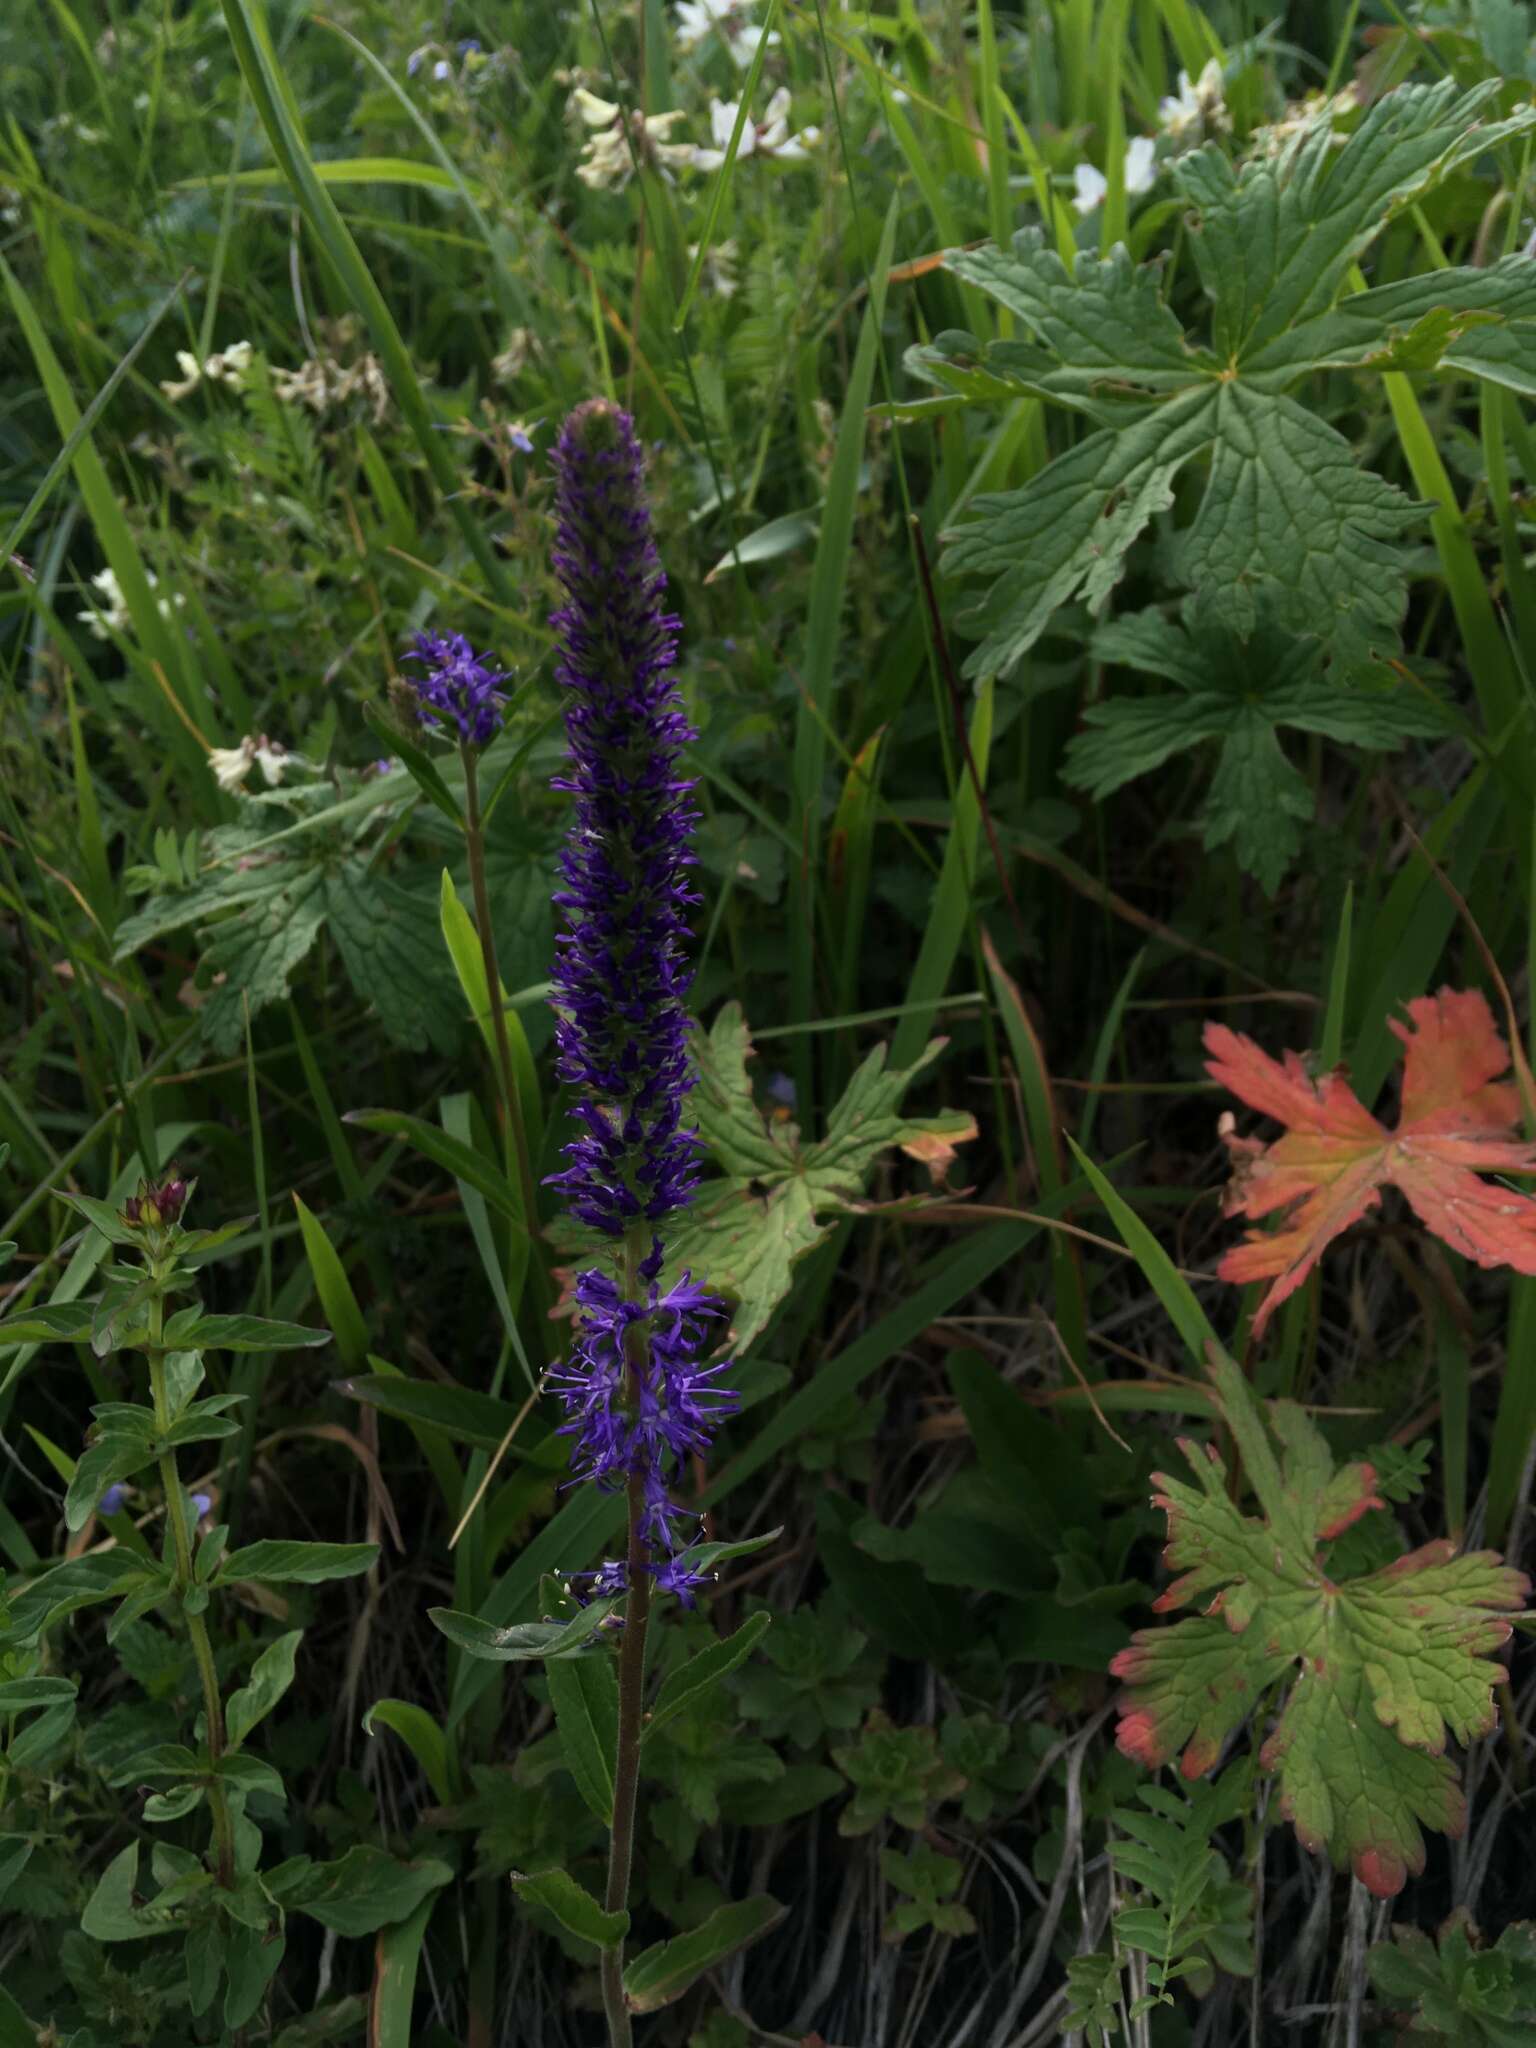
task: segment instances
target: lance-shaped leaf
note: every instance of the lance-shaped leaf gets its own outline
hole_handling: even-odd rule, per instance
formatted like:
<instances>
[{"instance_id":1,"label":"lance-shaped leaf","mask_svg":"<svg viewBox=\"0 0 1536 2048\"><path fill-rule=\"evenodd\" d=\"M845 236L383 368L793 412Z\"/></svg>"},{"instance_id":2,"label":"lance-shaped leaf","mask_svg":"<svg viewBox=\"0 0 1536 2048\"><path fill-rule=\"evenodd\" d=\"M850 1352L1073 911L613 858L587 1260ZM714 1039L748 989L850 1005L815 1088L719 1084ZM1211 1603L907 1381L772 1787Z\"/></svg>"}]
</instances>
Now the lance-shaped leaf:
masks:
<instances>
[{"instance_id":1,"label":"lance-shaped leaf","mask_svg":"<svg viewBox=\"0 0 1536 2048\"><path fill-rule=\"evenodd\" d=\"M1250 1231L1244 1244L1226 1254L1217 1272L1232 1283L1273 1280L1253 1320L1255 1336L1308 1275L1328 1243L1379 1204L1383 1186L1398 1187L1423 1223L1453 1249L1481 1264L1536 1274L1536 1200L1502 1185L1485 1183L1478 1172L1536 1172L1536 1146L1514 1138L1521 1114L1518 1089L1498 1079L1510 1066L1509 1052L1481 993L1446 989L1408 1004L1409 1022L1389 1021L1405 1048L1400 1119L1394 1131L1377 1121L1356 1098L1341 1067L1317 1080L1293 1051L1275 1061L1246 1036L1214 1022L1206 1025L1207 1071L1241 1100L1286 1125L1285 1134L1270 1144L1225 1133L1235 1172L1225 1197L1225 1210L1258 1219L1288 1211L1277 1231Z\"/></svg>"},{"instance_id":2,"label":"lance-shaped leaf","mask_svg":"<svg viewBox=\"0 0 1536 2048\"><path fill-rule=\"evenodd\" d=\"M549 1660L602 1653L598 1633L618 1602L613 1598L592 1601L570 1621L525 1623L497 1627L471 1614L440 1608L428 1609L428 1618L459 1649L476 1658L494 1662Z\"/></svg>"},{"instance_id":3,"label":"lance-shaped leaf","mask_svg":"<svg viewBox=\"0 0 1536 2048\"><path fill-rule=\"evenodd\" d=\"M1487 1551L1457 1557L1449 1541L1430 1543L1367 1577L1334 1580L1325 1547L1366 1512L1383 1507L1368 1463L1335 1468L1324 1439L1299 1406L1276 1402L1266 1426L1235 1364L1213 1352L1212 1369L1219 1399L1262 1513L1245 1516L1229 1497L1225 1466L1213 1447L1180 1440L1197 1484L1156 1473L1156 1502L1169 1516L1168 1560L1181 1574L1155 1605L1160 1611L1202 1600L1202 1615L1138 1633L1110 1668L1127 1683L1117 1740L1122 1753L1154 1768L1178 1755L1186 1778L1205 1774L1242 1721L1276 1701L1279 1713L1260 1750L1260 1766L1277 1774L1281 1808L1306 1848L1348 1865L1373 1893L1389 1897L1424 1866L1423 1827L1455 1835L1464 1825L1465 1803L1445 1742L1466 1742L1494 1726L1493 1688L1506 1674L1490 1657L1512 1632L1506 1613L1521 1608L1530 1582Z\"/></svg>"},{"instance_id":4,"label":"lance-shaped leaf","mask_svg":"<svg viewBox=\"0 0 1536 2048\"><path fill-rule=\"evenodd\" d=\"M643 1951L624 1970L625 2003L635 2012L653 2012L676 1998L710 1968L765 1935L785 1917L786 1908L769 1896L761 1894L718 1907L697 1927Z\"/></svg>"}]
</instances>

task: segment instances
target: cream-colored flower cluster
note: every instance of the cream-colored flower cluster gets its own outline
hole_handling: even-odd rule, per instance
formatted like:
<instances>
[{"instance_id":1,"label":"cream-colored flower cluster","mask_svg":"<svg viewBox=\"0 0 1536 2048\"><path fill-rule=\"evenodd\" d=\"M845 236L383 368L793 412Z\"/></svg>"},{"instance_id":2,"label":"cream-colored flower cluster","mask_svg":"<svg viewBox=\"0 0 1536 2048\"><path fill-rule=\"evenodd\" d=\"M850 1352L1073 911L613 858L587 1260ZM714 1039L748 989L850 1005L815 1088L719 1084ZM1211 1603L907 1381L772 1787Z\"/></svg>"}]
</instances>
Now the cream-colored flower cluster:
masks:
<instances>
[{"instance_id":1,"label":"cream-colored flower cluster","mask_svg":"<svg viewBox=\"0 0 1536 2048\"><path fill-rule=\"evenodd\" d=\"M248 379L254 350L250 341L241 340L199 362L194 353L178 349L176 358L181 378L161 380L160 389L173 404L186 397L204 380L239 391Z\"/></svg>"},{"instance_id":2,"label":"cream-colored flower cluster","mask_svg":"<svg viewBox=\"0 0 1536 2048\"><path fill-rule=\"evenodd\" d=\"M694 156L693 145L668 140L674 124L686 117L680 109L650 116L631 112L627 125L622 107L579 86L571 95L571 104L589 132L577 170L577 177L592 190L621 190L628 184L637 163L669 173L672 167L690 167Z\"/></svg>"},{"instance_id":3,"label":"cream-colored flower cluster","mask_svg":"<svg viewBox=\"0 0 1536 2048\"><path fill-rule=\"evenodd\" d=\"M1158 112L1159 124L1179 155L1193 148L1209 134L1231 132L1232 121L1224 100L1222 60L1214 57L1207 62L1193 83L1185 70L1178 72L1178 93L1160 100Z\"/></svg>"},{"instance_id":4,"label":"cream-colored flower cluster","mask_svg":"<svg viewBox=\"0 0 1536 2048\"><path fill-rule=\"evenodd\" d=\"M356 396L365 398L376 426L388 411L390 392L381 364L373 353L365 353L346 365L329 353L310 357L295 370L272 365L269 372L274 395L284 404L303 404L320 415ZM240 340L200 362L190 351L176 351L180 377L161 380L160 389L171 403L181 402L204 381L238 391L244 389L250 376L254 350L250 341Z\"/></svg>"},{"instance_id":5,"label":"cream-colored flower cluster","mask_svg":"<svg viewBox=\"0 0 1536 2048\"><path fill-rule=\"evenodd\" d=\"M1353 91L1347 89L1332 95L1315 91L1287 105L1279 120L1255 129L1250 144L1251 153L1264 158L1279 157L1295 139L1320 127L1333 131L1337 121L1359 111L1359 103ZM1329 139L1334 146L1342 146L1347 138L1343 133L1332 132Z\"/></svg>"},{"instance_id":6,"label":"cream-colored flower cluster","mask_svg":"<svg viewBox=\"0 0 1536 2048\"><path fill-rule=\"evenodd\" d=\"M268 787L279 785L287 768L298 761L282 743L263 735L246 735L236 748L210 749L208 763L221 790L232 792L240 790L253 768L259 768Z\"/></svg>"},{"instance_id":7,"label":"cream-colored flower cluster","mask_svg":"<svg viewBox=\"0 0 1536 2048\"><path fill-rule=\"evenodd\" d=\"M124 633L131 625L131 617L116 574L110 567L105 567L90 578L91 587L99 594L99 602L82 608L78 615L94 638L105 641L115 632ZM157 602L161 616L167 619L185 603L184 595L179 592L170 597L160 597ZM153 572L146 570L146 580L153 589L158 580Z\"/></svg>"}]
</instances>

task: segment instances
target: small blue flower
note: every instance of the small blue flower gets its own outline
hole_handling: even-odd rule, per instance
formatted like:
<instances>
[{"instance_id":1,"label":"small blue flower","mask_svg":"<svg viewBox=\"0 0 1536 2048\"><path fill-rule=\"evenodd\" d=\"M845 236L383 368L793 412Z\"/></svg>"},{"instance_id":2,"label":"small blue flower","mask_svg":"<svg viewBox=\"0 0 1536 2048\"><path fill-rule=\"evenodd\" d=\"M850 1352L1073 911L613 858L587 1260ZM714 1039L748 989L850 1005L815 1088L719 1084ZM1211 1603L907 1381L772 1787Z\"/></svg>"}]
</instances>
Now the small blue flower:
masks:
<instances>
[{"instance_id":1,"label":"small blue flower","mask_svg":"<svg viewBox=\"0 0 1536 2048\"><path fill-rule=\"evenodd\" d=\"M445 82L452 76L452 68L447 58L437 60L433 67L433 79L438 82Z\"/></svg>"},{"instance_id":2,"label":"small blue flower","mask_svg":"<svg viewBox=\"0 0 1536 2048\"><path fill-rule=\"evenodd\" d=\"M193 1492L189 1497L196 1514L196 1518L200 1521L210 1513L213 1504L211 1496L204 1492Z\"/></svg>"},{"instance_id":3,"label":"small blue flower","mask_svg":"<svg viewBox=\"0 0 1536 2048\"><path fill-rule=\"evenodd\" d=\"M418 72L428 53L428 46L422 46L410 53L407 62L407 77L414 77Z\"/></svg>"},{"instance_id":4,"label":"small blue flower","mask_svg":"<svg viewBox=\"0 0 1536 2048\"><path fill-rule=\"evenodd\" d=\"M471 37L460 40L457 46L458 53L461 57L482 52L482 44L478 38Z\"/></svg>"},{"instance_id":5,"label":"small blue flower","mask_svg":"<svg viewBox=\"0 0 1536 2048\"><path fill-rule=\"evenodd\" d=\"M123 1482L116 1482L109 1486L98 1504L98 1513L103 1516L110 1516L120 1511L126 1498L127 1488Z\"/></svg>"}]
</instances>

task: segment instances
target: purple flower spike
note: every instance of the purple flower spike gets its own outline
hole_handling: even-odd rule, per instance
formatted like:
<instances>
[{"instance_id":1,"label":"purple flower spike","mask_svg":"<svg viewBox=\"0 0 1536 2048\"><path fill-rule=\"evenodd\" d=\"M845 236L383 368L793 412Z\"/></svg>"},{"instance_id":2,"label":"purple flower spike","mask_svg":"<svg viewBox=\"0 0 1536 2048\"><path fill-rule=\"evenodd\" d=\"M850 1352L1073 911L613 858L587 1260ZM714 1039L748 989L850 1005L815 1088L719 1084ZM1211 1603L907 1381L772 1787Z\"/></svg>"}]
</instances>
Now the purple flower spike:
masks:
<instances>
[{"instance_id":1,"label":"purple flower spike","mask_svg":"<svg viewBox=\"0 0 1536 2048\"><path fill-rule=\"evenodd\" d=\"M697 1181L698 1138L682 1121L688 1090L688 910L699 900L689 887L694 782L679 771L682 748L694 738L673 679L679 621L665 608L665 582L651 530L642 451L630 417L610 402L593 399L570 414L552 454L558 534L554 565L567 600L554 615L570 768L553 786L572 794L575 814L561 862L563 886L553 899L563 918L553 976L559 1077L575 1090L576 1135L564 1149L569 1165L553 1178L579 1220L626 1245L632 1290L595 1267L576 1279L577 1322L570 1358L550 1376L567 1414L575 1474L612 1490L639 1480L631 1504L655 1585L690 1604L699 1578L673 1558L698 1521L668 1496L668 1474L701 1451L739 1398L721 1379L726 1363L706 1363L724 1309L685 1274L663 1291L664 1248L654 1226L690 1201ZM594 1582L617 1588L623 1568L609 1565Z\"/></svg>"},{"instance_id":2,"label":"purple flower spike","mask_svg":"<svg viewBox=\"0 0 1536 2048\"><path fill-rule=\"evenodd\" d=\"M642 1220L653 1224L688 1201L697 1179L697 1139L680 1125L687 1090L687 910L700 899L688 887L694 782L679 774L678 754L693 737L671 674L680 623L664 606L665 581L651 534L641 450L628 415L604 401L589 401L569 416L553 454L559 524L555 567L568 599L554 617L571 769L553 785L575 796L575 818L561 862L564 887L553 899L565 918L554 970L559 1077L581 1091L581 1134L564 1150L572 1165L557 1178L581 1220L615 1237Z\"/></svg>"},{"instance_id":3,"label":"purple flower spike","mask_svg":"<svg viewBox=\"0 0 1536 2048\"><path fill-rule=\"evenodd\" d=\"M501 727L506 697L499 686L507 680L505 673L491 666L489 655L477 655L468 639L460 632L440 635L420 634L403 660L420 664L427 673L408 678L409 689L416 699L421 724L437 730L455 726L462 740L483 747Z\"/></svg>"}]
</instances>

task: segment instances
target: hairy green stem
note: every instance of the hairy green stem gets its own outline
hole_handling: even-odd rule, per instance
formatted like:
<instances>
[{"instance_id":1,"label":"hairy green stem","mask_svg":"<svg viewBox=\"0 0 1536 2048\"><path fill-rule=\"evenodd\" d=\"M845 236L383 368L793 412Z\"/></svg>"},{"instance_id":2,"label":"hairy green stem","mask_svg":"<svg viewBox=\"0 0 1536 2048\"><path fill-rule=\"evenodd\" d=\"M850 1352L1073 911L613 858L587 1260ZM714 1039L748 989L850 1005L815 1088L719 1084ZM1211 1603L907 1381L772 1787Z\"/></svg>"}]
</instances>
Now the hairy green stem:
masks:
<instances>
[{"instance_id":1,"label":"hairy green stem","mask_svg":"<svg viewBox=\"0 0 1536 2048\"><path fill-rule=\"evenodd\" d=\"M204 1616L187 1609L184 1597L195 1581L185 1499L174 1449L165 1450L158 1462L175 1560L174 1590L180 1598L203 1694L208 1751L211 1763L217 1767L225 1751L224 1721L211 1640ZM224 1784L218 1776L211 1776L207 1788L219 1882L227 1890L234 1886L234 1834ZM149 1369L156 1426L164 1434L172 1423L165 1380L164 1353L159 1341L162 1333L163 1301L157 1293L149 1305Z\"/></svg>"},{"instance_id":2,"label":"hairy green stem","mask_svg":"<svg viewBox=\"0 0 1536 2048\"><path fill-rule=\"evenodd\" d=\"M605 1904L608 1913L623 1911L628 1902L634 1842L643 1711L646 1637L650 1608L650 1579L641 1528L644 1505L644 1477L636 1471L628 1480L627 1596L619 1665L618 1733L614 1780L614 1803ZM632 2048L632 2025L623 1987L623 1942L603 1951L601 1982L611 2048ZM639 1267L645 1252L646 1228L631 1228L625 1240L623 1285L626 1300L641 1299ZM637 1403L649 1339L644 1322L632 1325L625 1339L632 1399Z\"/></svg>"},{"instance_id":3,"label":"hairy green stem","mask_svg":"<svg viewBox=\"0 0 1536 2048\"><path fill-rule=\"evenodd\" d=\"M484 834L480 806L475 748L466 740L460 750L465 779L466 807L466 846L478 934L487 985L487 1002L491 1018L508 1131L516 1160L525 1225L531 1240L538 1236L536 1193L525 1122L510 1046L486 882Z\"/></svg>"}]
</instances>

